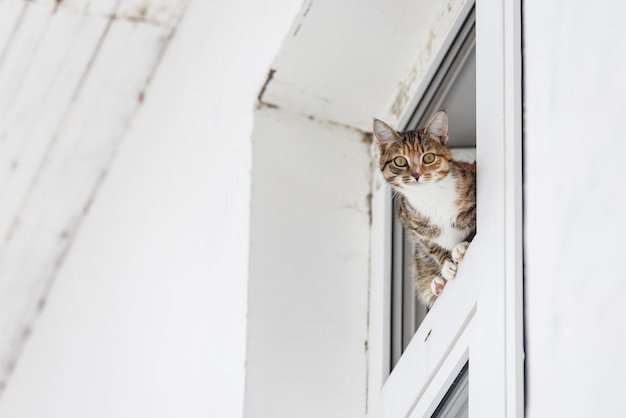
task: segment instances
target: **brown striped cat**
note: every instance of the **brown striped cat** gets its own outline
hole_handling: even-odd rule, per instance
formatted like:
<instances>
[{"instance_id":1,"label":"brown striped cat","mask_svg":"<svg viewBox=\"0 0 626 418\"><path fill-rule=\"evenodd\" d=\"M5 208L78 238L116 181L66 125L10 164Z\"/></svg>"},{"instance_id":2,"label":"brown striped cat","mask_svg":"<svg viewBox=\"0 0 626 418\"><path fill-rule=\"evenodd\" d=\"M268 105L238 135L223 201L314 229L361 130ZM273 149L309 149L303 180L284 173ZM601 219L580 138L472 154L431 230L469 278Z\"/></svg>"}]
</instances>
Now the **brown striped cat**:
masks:
<instances>
[{"instance_id":1,"label":"brown striped cat","mask_svg":"<svg viewBox=\"0 0 626 418\"><path fill-rule=\"evenodd\" d=\"M415 244L415 250L413 263L416 294L430 308L441 293L447 281L455 277L458 264L463 258L468 247L476 232L476 165L453 160L448 145L448 119L445 112L439 111L433 116L424 129L399 133L378 119L374 120L373 131L380 149L380 169L384 177L394 190L396 207L407 234Z\"/></svg>"}]
</instances>

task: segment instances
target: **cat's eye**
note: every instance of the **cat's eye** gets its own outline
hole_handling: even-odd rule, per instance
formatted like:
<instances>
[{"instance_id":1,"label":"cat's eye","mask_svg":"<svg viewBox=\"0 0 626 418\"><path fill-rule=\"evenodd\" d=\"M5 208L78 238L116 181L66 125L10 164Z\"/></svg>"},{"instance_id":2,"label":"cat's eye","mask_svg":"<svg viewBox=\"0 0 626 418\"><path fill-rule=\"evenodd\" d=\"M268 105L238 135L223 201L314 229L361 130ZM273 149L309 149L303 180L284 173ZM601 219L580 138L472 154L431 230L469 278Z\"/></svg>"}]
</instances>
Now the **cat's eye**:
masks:
<instances>
[{"instance_id":1,"label":"cat's eye","mask_svg":"<svg viewBox=\"0 0 626 418\"><path fill-rule=\"evenodd\" d=\"M435 154L431 153L425 153L423 157L423 162L427 164L434 162L435 158Z\"/></svg>"},{"instance_id":2,"label":"cat's eye","mask_svg":"<svg viewBox=\"0 0 626 418\"><path fill-rule=\"evenodd\" d=\"M408 164L406 158L400 156L395 158L394 157L393 163L398 167L406 167Z\"/></svg>"}]
</instances>

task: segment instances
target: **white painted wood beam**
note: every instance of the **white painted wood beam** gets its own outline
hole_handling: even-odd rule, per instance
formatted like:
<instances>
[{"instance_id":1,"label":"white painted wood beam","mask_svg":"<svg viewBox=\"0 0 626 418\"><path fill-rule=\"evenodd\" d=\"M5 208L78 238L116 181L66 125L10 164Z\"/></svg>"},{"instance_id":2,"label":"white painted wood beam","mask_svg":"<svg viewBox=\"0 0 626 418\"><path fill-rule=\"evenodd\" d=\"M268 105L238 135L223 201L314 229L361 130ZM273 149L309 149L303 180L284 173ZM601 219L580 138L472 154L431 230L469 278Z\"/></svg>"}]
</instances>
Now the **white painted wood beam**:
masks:
<instances>
[{"instance_id":1,"label":"white painted wood beam","mask_svg":"<svg viewBox=\"0 0 626 418\"><path fill-rule=\"evenodd\" d=\"M31 2L5 0L0 3L0 22L0 165L0 393L5 385L42 308L59 269L109 169L115 154L144 99L152 77L189 0L157 2L105 0L98 1L68 0L60 2L45 0Z\"/></svg>"}]
</instances>

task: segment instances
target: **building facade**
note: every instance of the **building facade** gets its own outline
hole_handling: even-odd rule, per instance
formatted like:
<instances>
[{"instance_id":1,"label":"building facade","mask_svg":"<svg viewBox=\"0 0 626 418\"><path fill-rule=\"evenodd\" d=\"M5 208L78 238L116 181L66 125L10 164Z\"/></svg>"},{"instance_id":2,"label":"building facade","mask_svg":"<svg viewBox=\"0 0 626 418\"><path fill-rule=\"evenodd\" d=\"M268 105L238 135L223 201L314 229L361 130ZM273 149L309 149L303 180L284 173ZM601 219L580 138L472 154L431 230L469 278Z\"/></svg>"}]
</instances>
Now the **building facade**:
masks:
<instances>
[{"instance_id":1,"label":"building facade","mask_svg":"<svg viewBox=\"0 0 626 418\"><path fill-rule=\"evenodd\" d=\"M1 0L0 5L0 275L0 417L396 417L554 417L621 416L625 341L621 336L624 292L619 256L625 198L620 182L622 148L620 118L624 108L626 59L619 46L626 6L614 0L591 4L579 1L544 4L511 0L337 1L163 1ZM476 160L478 168L478 232L456 277L427 315L415 302L404 272L406 243L394 220L390 192L377 170L377 151L370 134L373 116L399 129L417 127L439 107L449 112L453 145Z\"/></svg>"}]
</instances>

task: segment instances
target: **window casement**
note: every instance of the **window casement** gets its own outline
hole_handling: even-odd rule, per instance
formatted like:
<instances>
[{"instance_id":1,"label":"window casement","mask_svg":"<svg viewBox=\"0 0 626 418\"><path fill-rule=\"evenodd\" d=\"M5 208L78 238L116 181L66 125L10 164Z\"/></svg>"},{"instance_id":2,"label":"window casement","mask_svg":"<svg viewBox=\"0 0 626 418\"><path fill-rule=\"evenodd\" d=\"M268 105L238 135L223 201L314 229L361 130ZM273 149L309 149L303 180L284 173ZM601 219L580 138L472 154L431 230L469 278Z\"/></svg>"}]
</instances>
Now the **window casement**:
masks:
<instances>
[{"instance_id":1,"label":"window casement","mask_svg":"<svg viewBox=\"0 0 626 418\"><path fill-rule=\"evenodd\" d=\"M412 130L423 127L437 110L445 110L450 121L449 142L454 158L470 162L475 160L475 44L475 13L472 9L451 45L438 69L415 109L409 121L402 130ZM412 269L413 245L406 235L394 207L390 230L392 246L391 297L391 369L395 365L425 317L428 309L415 295L413 273Z\"/></svg>"},{"instance_id":2,"label":"window casement","mask_svg":"<svg viewBox=\"0 0 626 418\"><path fill-rule=\"evenodd\" d=\"M432 415L433 418L464 418L468 416L469 406L469 392L468 388L469 384L469 376L468 363L466 363L444 397L439 404L437 408Z\"/></svg>"},{"instance_id":3,"label":"window casement","mask_svg":"<svg viewBox=\"0 0 626 418\"><path fill-rule=\"evenodd\" d=\"M444 45L418 89L418 95L408 107L396 128L402 130L422 128L433 113L440 109L447 110L450 122L450 148L474 149L477 166L477 234L460 265L456 278L448 284L429 312L415 300L409 266L412 253L410 244L403 236L402 226L394 219L391 195L381 180L373 195L372 276L370 299L370 338L368 350L368 414L382 417L522 417L524 409L523 291L522 244L521 15L521 0L478 0L466 2L446 37Z\"/></svg>"}]
</instances>

